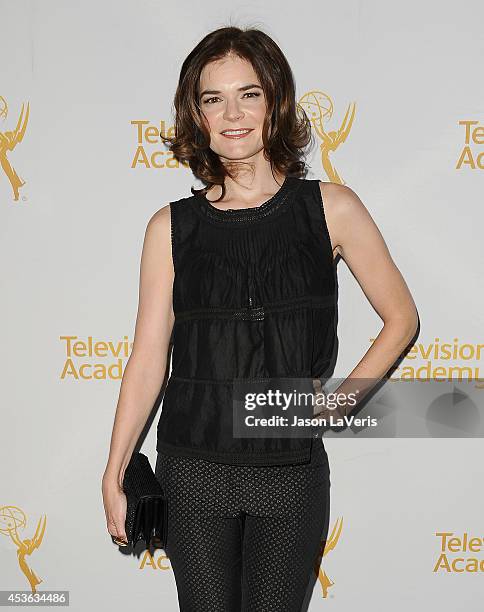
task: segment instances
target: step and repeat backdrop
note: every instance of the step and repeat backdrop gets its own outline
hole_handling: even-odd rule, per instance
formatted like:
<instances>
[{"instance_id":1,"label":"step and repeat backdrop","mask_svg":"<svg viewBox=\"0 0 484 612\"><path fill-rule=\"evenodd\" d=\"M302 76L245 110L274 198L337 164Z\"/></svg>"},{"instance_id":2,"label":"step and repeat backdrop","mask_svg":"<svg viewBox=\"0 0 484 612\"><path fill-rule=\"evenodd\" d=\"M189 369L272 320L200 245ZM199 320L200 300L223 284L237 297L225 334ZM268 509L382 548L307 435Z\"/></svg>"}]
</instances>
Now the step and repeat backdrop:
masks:
<instances>
[{"instance_id":1,"label":"step and repeat backdrop","mask_svg":"<svg viewBox=\"0 0 484 612\"><path fill-rule=\"evenodd\" d=\"M181 63L207 32L226 25L260 28L275 39L285 53L295 75L298 101L312 117L315 145L308 156L309 177L346 184L357 193L376 222L413 295L419 312L421 330L391 377L425 381L435 377L474 381L474 388L484 393L482 316L484 139L484 82L479 70L484 50L482 3L360 1L287 3L226 1L170 3L153 0L124 1L1 0L0 156L2 396L0 474L0 591L7 592L67 591L70 609L80 612L103 610L112 603L119 612L156 605L159 610L178 610L176 586L170 562L162 549L126 554L113 544L106 528L101 486L121 379L131 351L137 307L140 257L146 224L154 212L201 186L189 169L175 161L158 134L173 135L173 99ZM364 439L333 436L325 441L331 468L331 511L328 541L308 608L311 612L387 606L396 612L433 605L442 611L479 610L484 596L484 549L482 437ZM343 260L337 266L339 287L338 357L333 376L344 377L353 369L380 331L383 324ZM161 404L141 448L154 464L156 428Z\"/></svg>"}]
</instances>

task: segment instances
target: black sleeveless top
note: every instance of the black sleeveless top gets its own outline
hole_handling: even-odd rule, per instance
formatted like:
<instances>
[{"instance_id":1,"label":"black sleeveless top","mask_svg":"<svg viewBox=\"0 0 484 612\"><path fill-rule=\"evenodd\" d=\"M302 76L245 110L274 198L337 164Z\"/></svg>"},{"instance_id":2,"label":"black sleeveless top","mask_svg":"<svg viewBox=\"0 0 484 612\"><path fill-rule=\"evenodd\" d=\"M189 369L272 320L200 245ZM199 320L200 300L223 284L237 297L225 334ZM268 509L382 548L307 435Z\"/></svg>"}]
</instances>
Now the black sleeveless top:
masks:
<instances>
[{"instance_id":1,"label":"black sleeveless top","mask_svg":"<svg viewBox=\"0 0 484 612\"><path fill-rule=\"evenodd\" d=\"M336 343L337 283L336 270L318 181L287 176L277 193L257 208L220 210L203 195L199 194L170 203L172 256L174 265L173 298L174 313L172 369L165 392L161 414L157 429L157 451L172 455L193 456L224 463L254 465L296 464L310 462L313 445L322 442L311 437L285 438L239 438L233 436L233 382L234 378L255 379L275 377L320 378L330 368Z\"/></svg>"}]
</instances>

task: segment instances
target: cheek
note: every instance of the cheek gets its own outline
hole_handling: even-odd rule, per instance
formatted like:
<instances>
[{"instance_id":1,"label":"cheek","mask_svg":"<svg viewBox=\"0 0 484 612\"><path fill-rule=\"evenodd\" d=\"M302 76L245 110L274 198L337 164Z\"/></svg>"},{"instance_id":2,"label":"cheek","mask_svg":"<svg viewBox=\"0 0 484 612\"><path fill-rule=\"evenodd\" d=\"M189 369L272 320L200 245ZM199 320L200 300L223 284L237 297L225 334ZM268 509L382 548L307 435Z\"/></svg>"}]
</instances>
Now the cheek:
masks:
<instances>
[{"instance_id":1,"label":"cheek","mask_svg":"<svg viewBox=\"0 0 484 612\"><path fill-rule=\"evenodd\" d=\"M263 124L266 112L266 110L264 106L260 106L262 107L255 109L253 115L260 125L261 129Z\"/></svg>"},{"instance_id":2,"label":"cheek","mask_svg":"<svg viewBox=\"0 0 484 612\"><path fill-rule=\"evenodd\" d=\"M213 126L216 122L217 121L218 113L213 109L208 108L203 110L202 118L204 122L207 127Z\"/></svg>"}]
</instances>

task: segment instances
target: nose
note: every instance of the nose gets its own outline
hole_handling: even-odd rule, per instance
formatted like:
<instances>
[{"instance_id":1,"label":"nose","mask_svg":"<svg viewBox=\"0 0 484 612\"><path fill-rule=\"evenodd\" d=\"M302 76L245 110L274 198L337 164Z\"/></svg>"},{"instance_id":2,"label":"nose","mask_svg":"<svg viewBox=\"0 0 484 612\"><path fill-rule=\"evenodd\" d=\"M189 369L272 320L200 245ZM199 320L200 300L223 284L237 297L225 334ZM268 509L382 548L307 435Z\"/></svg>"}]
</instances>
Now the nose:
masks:
<instances>
[{"instance_id":1,"label":"nose","mask_svg":"<svg viewBox=\"0 0 484 612\"><path fill-rule=\"evenodd\" d=\"M229 121L238 121L243 117L243 113L238 106L237 101L228 101L224 113L223 118Z\"/></svg>"}]
</instances>

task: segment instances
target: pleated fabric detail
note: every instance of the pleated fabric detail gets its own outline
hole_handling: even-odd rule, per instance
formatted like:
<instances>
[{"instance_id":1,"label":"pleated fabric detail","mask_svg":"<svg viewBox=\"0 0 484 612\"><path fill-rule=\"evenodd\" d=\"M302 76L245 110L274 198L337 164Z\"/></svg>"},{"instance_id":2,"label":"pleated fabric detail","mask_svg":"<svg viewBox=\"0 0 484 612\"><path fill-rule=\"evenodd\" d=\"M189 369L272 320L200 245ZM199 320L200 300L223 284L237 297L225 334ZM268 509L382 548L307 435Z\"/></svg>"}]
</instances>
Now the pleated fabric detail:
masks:
<instances>
[{"instance_id":1,"label":"pleated fabric detail","mask_svg":"<svg viewBox=\"0 0 484 612\"><path fill-rule=\"evenodd\" d=\"M234 438L232 434L233 379L243 378L250 380L280 377L323 378L334 360L336 343L337 281L330 239L318 180L287 177L278 192L258 208L221 210L200 194L170 203L172 247L175 275L173 287L174 318L172 368L165 394L158 429L157 450L174 455L197 456L225 463L263 465L305 463L311 459L312 438Z\"/></svg>"}]
</instances>

